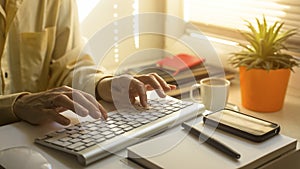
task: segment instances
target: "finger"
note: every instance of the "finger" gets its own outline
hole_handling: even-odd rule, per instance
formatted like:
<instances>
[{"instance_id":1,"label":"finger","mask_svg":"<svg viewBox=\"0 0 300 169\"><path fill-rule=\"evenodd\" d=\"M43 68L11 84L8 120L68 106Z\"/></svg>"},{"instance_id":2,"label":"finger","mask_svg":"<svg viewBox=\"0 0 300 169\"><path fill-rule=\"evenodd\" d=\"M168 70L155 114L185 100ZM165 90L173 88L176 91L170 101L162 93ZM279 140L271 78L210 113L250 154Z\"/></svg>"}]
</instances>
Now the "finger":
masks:
<instances>
[{"instance_id":1,"label":"finger","mask_svg":"<svg viewBox=\"0 0 300 169\"><path fill-rule=\"evenodd\" d=\"M107 119L107 113L105 109L97 102L95 98L87 93L76 90L73 89L67 86L65 86L60 89L67 91L69 91L64 93L66 95L71 99L74 100L74 98L76 98L75 102L83 107L87 110L87 114L88 114L92 115L90 116L97 119L101 117L101 113L104 119ZM90 102L91 104L88 103ZM79 110L80 111L81 107ZM94 105L91 105L92 104ZM87 106L89 107L86 107Z\"/></svg>"},{"instance_id":2,"label":"finger","mask_svg":"<svg viewBox=\"0 0 300 169\"><path fill-rule=\"evenodd\" d=\"M106 109L99 103L98 102L98 106L101 112L102 116L104 120L107 120L108 117Z\"/></svg>"},{"instance_id":3,"label":"finger","mask_svg":"<svg viewBox=\"0 0 300 169\"><path fill-rule=\"evenodd\" d=\"M103 106L91 95L87 93L83 92L80 92L83 96L87 98L90 102L96 106L96 110L91 112L90 113L91 116L95 118L99 118L102 114L102 116L106 121L107 117L107 112Z\"/></svg>"},{"instance_id":4,"label":"finger","mask_svg":"<svg viewBox=\"0 0 300 169\"><path fill-rule=\"evenodd\" d=\"M163 89L164 91L168 91L172 89L170 85L168 84L167 83L162 77L155 73L150 74L153 76L154 76L159 83Z\"/></svg>"},{"instance_id":5,"label":"finger","mask_svg":"<svg viewBox=\"0 0 300 169\"><path fill-rule=\"evenodd\" d=\"M65 95L69 97L69 98L72 102L73 103L75 108L73 111L81 116L87 116L89 113L93 118L97 119L101 117L101 113L104 120L108 119L107 118L107 113L103 106L98 103L96 99L92 96L87 93L86 93L72 89L71 92L64 93ZM67 106L70 107L71 105ZM75 101L74 99L75 97Z\"/></svg>"},{"instance_id":6,"label":"finger","mask_svg":"<svg viewBox=\"0 0 300 169\"><path fill-rule=\"evenodd\" d=\"M68 125L70 124L70 120L62 115L58 112L55 111L55 110L47 109L49 110L44 110L45 112L50 118L51 119L56 122L63 125Z\"/></svg>"},{"instance_id":7,"label":"finger","mask_svg":"<svg viewBox=\"0 0 300 169\"><path fill-rule=\"evenodd\" d=\"M135 98L135 94L131 93L129 93L129 97L131 104L135 104L136 100Z\"/></svg>"},{"instance_id":8,"label":"finger","mask_svg":"<svg viewBox=\"0 0 300 169\"><path fill-rule=\"evenodd\" d=\"M132 94L134 94L134 91L136 91L139 97L141 105L144 107L145 107L149 106L147 104L147 100L146 89L144 83L143 83L136 79L133 79L131 83L132 87L129 87L135 90L133 91L128 91Z\"/></svg>"},{"instance_id":9,"label":"finger","mask_svg":"<svg viewBox=\"0 0 300 169\"><path fill-rule=\"evenodd\" d=\"M146 85L147 92L148 91L154 90L155 89L151 86L150 85ZM171 90L173 90L177 88L177 86L176 85L172 85L168 84Z\"/></svg>"},{"instance_id":10,"label":"finger","mask_svg":"<svg viewBox=\"0 0 300 169\"><path fill-rule=\"evenodd\" d=\"M69 110L63 107L58 107L54 109L56 110L55 111L60 113L66 111L67 110Z\"/></svg>"},{"instance_id":11,"label":"finger","mask_svg":"<svg viewBox=\"0 0 300 169\"><path fill-rule=\"evenodd\" d=\"M80 104L74 101L64 94L61 93L55 97L54 98L50 103L50 108L54 109L58 107L63 107L67 109L71 110L75 113L83 117L87 116L88 114L88 110Z\"/></svg>"},{"instance_id":12,"label":"finger","mask_svg":"<svg viewBox=\"0 0 300 169\"><path fill-rule=\"evenodd\" d=\"M93 100L92 96L91 96L86 93L75 90L73 90L72 93L72 97L73 101L74 101L78 103L84 107L84 108L88 109L88 114L89 112L90 116L96 119L100 118L101 117L101 113L99 109L99 105L97 101L93 101Z\"/></svg>"},{"instance_id":13,"label":"finger","mask_svg":"<svg viewBox=\"0 0 300 169\"><path fill-rule=\"evenodd\" d=\"M47 91L54 92L66 92L74 90L70 87L68 86L63 86L55 88L54 88Z\"/></svg>"},{"instance_id":14,"label":"finger","mask_svg":"<svg viewBox=\"0 0 300 169\"><path fill-rule=\"evenodd\" d=\"M172 90L176 89L178 87L175 85L170 85L169 83L169 86L171 89Z\"/></svg>"},{"instance_id":15,"label":"finger","mask_svg":"<svg viewBox=\"0 0 300 169\"><path fill-rule=\"evenodd\" d=\"M149 74L151 75L147 75L139 77L138 79L144 83L149 85L153 88L154 88L156 92L160 97L164 97L166 96L164 92L164 90L159 81L154 74Z\"/></svg>"}]
</instances>

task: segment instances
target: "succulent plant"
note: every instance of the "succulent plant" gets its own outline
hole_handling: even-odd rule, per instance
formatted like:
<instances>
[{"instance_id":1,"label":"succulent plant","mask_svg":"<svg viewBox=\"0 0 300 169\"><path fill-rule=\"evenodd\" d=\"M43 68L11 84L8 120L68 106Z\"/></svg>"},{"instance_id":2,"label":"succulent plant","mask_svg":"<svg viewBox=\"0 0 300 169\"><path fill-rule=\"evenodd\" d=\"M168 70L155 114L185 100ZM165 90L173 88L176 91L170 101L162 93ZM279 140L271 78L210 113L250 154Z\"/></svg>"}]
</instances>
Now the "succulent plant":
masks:
<instances>
[{"instance_id":1,"label":"succulent plant","mask_svg":"<svg viewBox=\"0 0 300 169\"><path fill-rule=\"evenodd\" d=\"M239 52L235 53L229 58L229 62L235 67L245 66L248 70L253 68L257 69L274 70L279 69L283 69L287 68L293 70L293 67L299 66L299 60L292 56L288 54L283 52L283 50L288 50L285 44L286 40L290 37L296 34L296 29L292 29L285 31L281 31L284 24L284 22L275 21L273 25L269 26L264 15L262 21L256 18L257 29L250 21L245 20L246 24L245 24L250 31L249 32L243 31L239 31L249 44L240 43L239 45L243 49Z\"/></svg>"}]
</instances>

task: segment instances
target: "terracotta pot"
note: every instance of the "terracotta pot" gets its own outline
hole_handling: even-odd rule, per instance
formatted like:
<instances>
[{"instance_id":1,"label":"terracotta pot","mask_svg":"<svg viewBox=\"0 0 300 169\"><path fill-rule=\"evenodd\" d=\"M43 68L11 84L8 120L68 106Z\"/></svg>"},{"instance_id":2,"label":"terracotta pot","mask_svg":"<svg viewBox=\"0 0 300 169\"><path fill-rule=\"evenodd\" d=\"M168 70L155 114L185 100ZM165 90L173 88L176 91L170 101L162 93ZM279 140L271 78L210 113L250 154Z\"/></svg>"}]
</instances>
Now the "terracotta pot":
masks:
<instances>
[{"instance_id":1,"label":"terracotta pot","mask_svg":"<svg viewBox=\"0 0 300 169\"><path fill-rule=\"evenodd\" d=\"M290 75L290 69L282 69L267 71L263 69L256 69L246 70L246 67L240 67L240 84L242 99L242 105L246 108L258 112L274 112L278 111L282 109L287 88Z\"/></svg>"}]
</instances>

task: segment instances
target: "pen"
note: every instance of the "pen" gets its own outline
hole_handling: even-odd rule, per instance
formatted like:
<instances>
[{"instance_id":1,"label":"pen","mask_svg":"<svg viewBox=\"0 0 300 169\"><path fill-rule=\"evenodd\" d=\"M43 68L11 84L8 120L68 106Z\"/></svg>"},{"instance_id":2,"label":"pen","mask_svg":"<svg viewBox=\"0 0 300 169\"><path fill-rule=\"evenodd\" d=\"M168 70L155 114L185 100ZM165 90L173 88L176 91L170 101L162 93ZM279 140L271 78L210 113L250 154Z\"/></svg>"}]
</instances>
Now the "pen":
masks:
<instances>
[{"instance_id":1,"label":"pen","mask_svg":"<svg viewBox=\"0 0 300 169\"><path fill-rule=\"evenodd\" d=\"M185 123L182 123L182 127L186 130L190 132L189 133L194 135L202 139L203 141L204 139L206 143L213 147L230 156L236 159L238 159L242 156L240 154L230 148L219 141L212 138L206 135L200 131L189 125Z\"/></svg>"}]
</instances>

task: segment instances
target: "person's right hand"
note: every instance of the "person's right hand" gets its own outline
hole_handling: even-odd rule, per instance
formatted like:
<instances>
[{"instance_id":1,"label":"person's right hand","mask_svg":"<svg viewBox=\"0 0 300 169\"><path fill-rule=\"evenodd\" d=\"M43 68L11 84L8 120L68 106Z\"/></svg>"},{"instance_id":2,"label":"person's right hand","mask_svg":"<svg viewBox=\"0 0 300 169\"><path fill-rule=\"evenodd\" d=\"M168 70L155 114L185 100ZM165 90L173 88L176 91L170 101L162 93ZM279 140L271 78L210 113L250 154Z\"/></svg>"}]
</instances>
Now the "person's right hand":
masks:
<instances>
[{"instance_id":1,"label":"person's right hand","mask_svg":"<svg viewBox=\"0 0 300 169\"><path fill-rule=\"evenodd\" d=\"M14 105L14 112L19 118L28 122L32 124L42 124L49 121L55 121L63 125L68 125L70 122L70 120L62 115L60 113L66 110L71 110L75 113L83 117L89 115L96 119L100 118L102 116L105 120L107 117L107 113L105 109L97 101L93 96L84 92L65 86L48 90L43 92L24 95L17 99Z\"/></svg>"}]
</instances>

